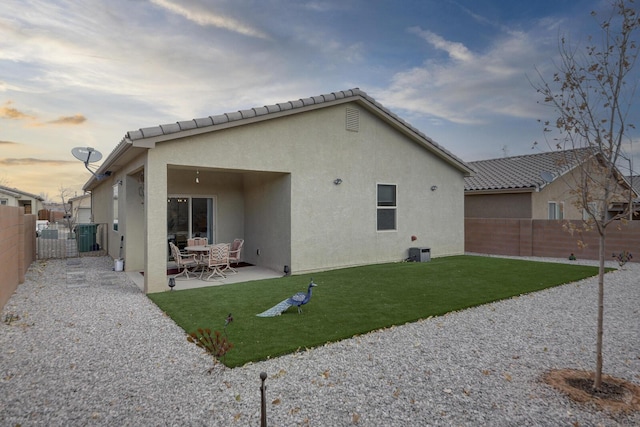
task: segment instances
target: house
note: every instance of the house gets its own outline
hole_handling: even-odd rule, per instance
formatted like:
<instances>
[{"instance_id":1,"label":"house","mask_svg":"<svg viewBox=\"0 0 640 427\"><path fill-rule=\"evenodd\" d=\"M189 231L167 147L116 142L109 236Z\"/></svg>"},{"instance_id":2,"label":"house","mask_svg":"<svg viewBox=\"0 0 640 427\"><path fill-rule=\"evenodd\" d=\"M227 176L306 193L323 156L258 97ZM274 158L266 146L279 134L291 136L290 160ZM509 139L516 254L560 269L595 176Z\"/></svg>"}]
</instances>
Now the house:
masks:
<instances>
[{"instance_id":1,"label":"house","mask_svg":"<svg viewBox=\"0 0 640 427\"><path fill-rule=\"evenodd\" d=\"M91 223L91 194L83 194L85 195L78 196L68 199L68 203L70 204L70 210L72 217L72 223L77 224L87 224Z\"/></svg>"},{"instance_id":2,"label":"house","mask_svg":"<svg viewBox=\"0 0 640 427\"><path fill-rule=\"evenodd\" d=\"M91 192L94 222L110 224L108 253L115 258L122 243L126 271L144 270L145 293L167 290L168 240L181 244L187 237L204 236L212 243L245 239L243 261L280 272L287 268L294 274L352 266L399 261L408 258L409 247L429 247L433 257L464 253L464 176L473 173L468 165L357 88L293 101L130 131L107 157L83 189Z\"/></svg>"},{"instance_id":3,"label":"house","mask_svg":"<svg viewBox=\"0 0 640 427\"><path fill-rule=\"evenodd\" d=\"M21 190L0 185L0 205L20 207L24 207L25 214L37 214L43 207L44 198L39 196L22 191Z\"/></svg>"},{"instance_id":4,"label":"house","mask_svg":"<svg viewBox=\"0 0 640 427\"><path fill-rule=\"evenodd\" d=\"M577 183L583 170L595 158L587 148L574 150L555 151L471 162L467 163L476 171L475 175L465 177L465 218L516 218L521 219L582 220L586 214L575 205ZM622 187L628 190L629 185L620 174Z\"/></svg>"}]
</instances>

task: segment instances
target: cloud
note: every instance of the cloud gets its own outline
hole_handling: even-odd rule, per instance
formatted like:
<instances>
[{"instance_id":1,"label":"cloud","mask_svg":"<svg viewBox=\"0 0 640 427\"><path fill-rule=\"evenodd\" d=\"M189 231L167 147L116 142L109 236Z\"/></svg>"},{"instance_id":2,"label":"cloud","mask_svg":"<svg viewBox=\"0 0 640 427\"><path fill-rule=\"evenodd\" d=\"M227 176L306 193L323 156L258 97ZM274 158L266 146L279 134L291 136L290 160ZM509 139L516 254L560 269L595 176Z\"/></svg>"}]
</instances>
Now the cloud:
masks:
<instances>
[{"instance_id":1,"label":"cloud","mask_svg":"<svg viewBox=\"0 0 640 427\"><path fill-rule=\"evenodd\" d=\"M414 33L425 40L433 46L438 49L446 51L450 57L456 60L467 62L473 60L473 54L461 43L448 41L433 32L416 27L411 27L408 32Z\"/></svg>"},{"instance_id":2,"label":"cloud","mask_svg":"<svg viewBox=\"0 0 640 427\"><path fill-rule=\"evenodd\" d=\"M86 117L80 114L77 114L73 116L61 117L55 120L54 120L47 122L51 124L62 125L79 125L83 123L87 120Z\"/></svg>"},{"instance_id":3,"label":"cloud","mask_svg":"<svg viewBox=\"0 0 640 427\"><path fill-rule=\"evenodd\" d=\"M54 160L48 159L26 158L4 158L0 160L0 166L12 167L15 166L63 166L71 164L77 164L77 161L73 160Z\"/></svg>"},{"instance_id":4,"label":"cloud","mask_svg":"<svg viewBox=\"0 0 640 427\"><path fill-rule=\"evenodd\" d=\"M392 77L390 87L376 94L382 103L390 107L402 109L450 122L469 125L489 123L497 116L513 118L538 118L540 111L535 98L535 92L527 78L527 74L533 74L535 64L548 61L548 49L536 34L512 31L501 34L482 52L473 52L463 44L448 40L437 34L417 27L412 27L408 31L424 40L435 49L448 53L445 58L436 55L425 60L422 65L398 72Z\"/></svg>"},{"instance_id":5,"label":"cloud","mask_svg":"<svg viewBox=\"0 0 640 427\"><path fill-rule=\"evenodd\" d=\"M213 26L241 34L247 36L268 39L269 37L259 30L232 18L220 15L200 9L198 10L191 10L181 4L175 3L169 0L151 0L152 3L160 7L185 18L190 21L202 26Z\"/></svg>"},{"instance_id":6,"label":"cloud","mask_svg":"<svg viewBox=\"0 0 640 427\"><path fill-rule=\"evenodd\" d=\"M10 141L0 140L0 145L17 145L17 143L16 142Z\"/></svg>"},{"instance_id":7,"label":"cloud","mask_svg":"<svg viewBox=\"0 0 640 427\"><path fill-rule=\"evenodd\" d=\"M11 107L12 101L7 101L4 106L0 107L0 118L3 118L13 120L26 120L24 119L34 120L35 117L22 112L15 108Z\"/></svg>"}]
</instances>

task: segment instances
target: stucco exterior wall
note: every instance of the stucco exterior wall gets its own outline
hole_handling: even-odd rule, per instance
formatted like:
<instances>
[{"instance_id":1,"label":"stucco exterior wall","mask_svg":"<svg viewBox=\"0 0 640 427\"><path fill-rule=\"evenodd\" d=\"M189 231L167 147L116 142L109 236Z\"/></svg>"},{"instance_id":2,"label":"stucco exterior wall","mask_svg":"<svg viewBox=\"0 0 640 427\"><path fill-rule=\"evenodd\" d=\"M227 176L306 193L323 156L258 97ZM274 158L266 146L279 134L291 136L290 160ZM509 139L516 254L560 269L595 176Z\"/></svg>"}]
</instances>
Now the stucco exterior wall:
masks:
<instances>
[{"instance_id":1,"label":"stucco exterior wall","mask_svg":"<svg viewBox=\"0 0 640 427\"><path fill-rule=\"evenodd\" d=\"M244 246L242 259L252 264L264 266L283 273L284 265L290 265L291 257L291 175L287 174L261 173L263 174L250 174L245 177L246 198Z\"/></svg>"},{"instance_id":2,"label":"stucco exterior wall","mask_svg":"<svg viewBox=\"0 0 640 427\"><path fill-rule=\"evenodd\" d=\"M525 193L497 194L482 194L476 195L472 193L465 195L465 218L532 218L532 193L527 192Z\"/></svg>"},{"instance_id":3,"label":"stucco exterior wall","mask_svg":"<svg viewBox=\"0 0 640 427\"><path fill-rule=\"evenodd\" d=\"M575 179L578 172L575 170L564 176L557 179L543 188L540 192L534 193L532 198L533 204L533 219L539 219L544 220L548 219L548 202L562 202L564 205L564 219L578 220L582 220L582 211L577 209L573 203L575 196L571 194L572 188L576 188Z\"/></svg>"}]
</instances>

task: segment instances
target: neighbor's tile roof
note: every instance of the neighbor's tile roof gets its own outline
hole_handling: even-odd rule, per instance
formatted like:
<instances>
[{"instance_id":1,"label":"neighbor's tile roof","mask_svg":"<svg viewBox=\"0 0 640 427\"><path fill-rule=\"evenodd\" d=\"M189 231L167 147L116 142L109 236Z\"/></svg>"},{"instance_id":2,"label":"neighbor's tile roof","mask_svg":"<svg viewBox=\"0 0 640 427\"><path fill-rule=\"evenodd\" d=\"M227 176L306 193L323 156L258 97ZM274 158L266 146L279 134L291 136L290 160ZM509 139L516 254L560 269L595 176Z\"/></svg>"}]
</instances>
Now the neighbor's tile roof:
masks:
<instances>
[{"instance_id":1,"label":"neighbor's tile roof","mask_svg":"<svg viewBox=\"0 0 640 427\"><path fill-rule=\"evenodd\" d=\"M582 158L588 153L584 148L579 150L553 151L549 152L479 161L467 162L476 172L475 176L465 177L465 191L477 191L523 189L541 189L548 183L540 176L544 172L552 173L554 180L573 168L579 163L577 159Z\"/></svg>"},{"instance_id":2,"label":"neighbor's tile roof","mask_svg":"<svg viewBox=\"0 0 640 427\"><path fill-rule=\"evenodd\" d=\"M640 195L640 175L633 175L631 176L625 176L625 180L626 179L628 183L631 183L633 188L636 193L636 194Z\"/></svg>"},{"instance_id":3,"label":"neighbor's tile roof","mask_svg":"<svg viewBox=\"0 0 640 427\"><path fill-rule=\"evenodd\" d=\"M32 198L37 200L44 201L44 198L41 196L33 194L14 188L12 188L0 185L0 192L2 192L18 198L23 196L26 197Z\"/></svg>"}]
</instances>

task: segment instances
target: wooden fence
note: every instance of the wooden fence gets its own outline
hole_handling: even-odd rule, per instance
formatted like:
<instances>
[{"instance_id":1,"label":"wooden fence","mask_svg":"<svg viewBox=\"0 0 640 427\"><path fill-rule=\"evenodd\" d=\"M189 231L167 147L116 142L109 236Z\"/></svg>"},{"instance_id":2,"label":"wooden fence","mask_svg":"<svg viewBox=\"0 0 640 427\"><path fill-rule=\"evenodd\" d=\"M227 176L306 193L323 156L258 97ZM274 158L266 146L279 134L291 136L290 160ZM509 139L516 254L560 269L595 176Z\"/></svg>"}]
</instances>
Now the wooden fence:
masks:
<instances>
[{"instance_id":1,"label":"wooden fence","mask_svg":"<svg viewBox=\"0 0 640 427\"><path fill-rule=\"evenodd\" d=\"M567 224L572 223L580 230L582 222L577 221L510 219L465 218L465 251L476 253L517 256L527 256L567 258L573 253L577 258L597 260L599 251L599 234L595 231L569 233ZM624 250L630 251L635 257L632 261L640 262L640 221L632 221L625 223L618 221L607 228L605 254L609 257Z\"/></svg>"}]
</instances>

